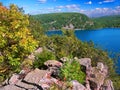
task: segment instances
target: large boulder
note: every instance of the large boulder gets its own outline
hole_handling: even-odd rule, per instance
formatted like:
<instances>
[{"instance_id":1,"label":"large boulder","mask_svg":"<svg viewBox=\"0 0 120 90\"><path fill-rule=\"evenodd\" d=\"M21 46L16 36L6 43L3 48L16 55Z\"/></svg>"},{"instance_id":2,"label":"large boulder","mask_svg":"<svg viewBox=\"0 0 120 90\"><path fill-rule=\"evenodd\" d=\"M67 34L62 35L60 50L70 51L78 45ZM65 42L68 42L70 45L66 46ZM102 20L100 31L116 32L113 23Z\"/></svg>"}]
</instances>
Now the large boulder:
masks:
<instances>
[{"instance_id":1,"label":"large boulder","mask_svg":"<svg viewBox=\"0 0 120 90\"><path fill-rule=\"evenodd\" d=\"M19 77L19 75L14 75L10 78L9 83L9 84L1 88L0 89L1 90L42 90L44 89L40 86L42 85L39 85L40 80L45 76L47 75L45 74L51 73L49 71L45 70L40 70L36 68L36 69L30 72L26 75L24 79L18 79Z\"/></svg>"},{"instance_id":2,"label":"large boulder","mask_svg":"<svg viewBox=\"0 0 120 90\"><path fill-rule=\"evenodd\" d=\"M92 89L95 88L96 90L100 90L99 89L101 86L102 84L103 86L104 80L106 77L101 73L100 73L98 69L97 70L95 66L93 69L92 67L92 71L89 77L89 79L90 85Z\"/></svg>"},{"instance_id":3,"label":"large boulder","mask_svg":"<svg viewBox=\"0 0 120 90\"><path fill-rule=\"evenodd\" d=\"M54 75L56 78L59 74L59 70L62 65L62 63L58 61L54 60L49 60L45 62L44 65L46 65L48 67L48 71L50 71L52 75Z\"/></svg>"},{"instance_id":4,"label":"large boulder","mask_svg":"<svg viewBox=\"0 0 120 90\"><path fill-rule=\"evenodd\" d=\"M80 64L81 65L86 67L86 69L90 68L91 66L91 59L89 58L80 58L82 59L78 59L78 61Z\"/></svg>"},{"instance_id":5,"label":"large boulder","mask_svg":"<svg viewBox=\"0 0 120 90\"><path fill-rule=\"evenodd\" d=\"M90 84L91 89L96 90L100 90L101 87L104 83L105 78L106 80L107 74L107 68L103 63L99 63L98 62L97 67L92 67L89 72L89 75L87 71L87 77L86 75L87 80L91 83Z\"/></svg>"},{"instance_id":6,"label":"large boulder","mask_svg":"<svg viewBox=\"0 0 120 90\"><path fill-rule=\"evenodd\" d=\"M108 67L102 63L100 62L98 62L97 65L98 66L96 68L103 74L105 75L103 76L107 76L108 72Z\"/></svg>"},{"instance_id":7,"label":"large boulder","mask_svg":"<svg viewBox=\"0 0 120 90\"><path fill-rule=\"evenodd\" d=\"M35 70L28 73L24 79L24 80L29 82L36 83L37 84L41 78L42 79L47 73L51 73L45 70L41 70L36 68Z\"/></svg>"}]
</instances>

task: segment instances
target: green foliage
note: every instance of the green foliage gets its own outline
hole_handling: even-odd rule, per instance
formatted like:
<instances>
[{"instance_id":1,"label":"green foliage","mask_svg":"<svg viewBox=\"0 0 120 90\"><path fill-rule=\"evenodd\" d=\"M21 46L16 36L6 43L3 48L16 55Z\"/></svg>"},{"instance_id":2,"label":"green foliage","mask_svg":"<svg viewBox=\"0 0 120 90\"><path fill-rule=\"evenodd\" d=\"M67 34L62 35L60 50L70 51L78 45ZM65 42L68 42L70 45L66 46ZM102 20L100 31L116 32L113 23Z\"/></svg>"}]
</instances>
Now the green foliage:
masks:
<instances>
[{"instance_id":1,"label":"green foliage","mask_svg":"<svg viewBox=\"0 0 120 90\"><path fill-rule=\"evenodd\" d=\"M106 16L97 18L93 18L93 21L97 23L96 27L97 26L101 28L102 27L103 28L108 27L112 27L112 28L116 27L120 27L120 15L116 15L112 16Z\"/></svg>"},{"instance_id":2,"label":"green foliage","mask_svg":"<svg viewBox=\"0 0 120 90\"><path fill-rule=\"evenodd\" d=\"M45 31L42 27L41 23L37 20L35 19L31 16L29 16L29 20L30 24L29 23L29 28L34 38L38 41L39 41L39 46L44 46L46 41L47 37L45 34Z\"/></svg>"},{"instance_id":3,"label":"green foliage","mask_svg":"<svg viewBox=\"0 0 120 90\"><path fill-rule=\"evenodd\" d=\"M94 24L94 22L89 18L85 15L84 14L76 13L53 13L51 14L47 14L33 15L32 16L34 19L39 21L39 23L40 21L42 25L45 30L62 29L60 28L65 27L67 26L70 27L70 23L71 24L75 27L73 28L84 29L90 29Z\"/></svg>"},{"instance_id":4,"label":"green foliage","mask_svg":"<svg viewBox=\"0 0 120 90\"><path fill-rule=\"evenodd\" d=\"M40 24L38 26L42 25L45 31L46 30L57 30L62 28L63 27L70 27L70 23L71 24L73 25L75 29L95 29L99 28L112 27L120 27L120 15L108 16L100 17L96 18L92 18L92 19L87 17L86 15L78 13L54 13L50 14L44 14L36 15L32 15L31 18L39 22Z\"/></svg>"},{"instance_id":5,"label":"green foliage","mask_svg":"<svg viewBox=\"0 0 120 90\"><path fill-rule=\"evenodd\" d=\"M66 61L60 70L60 75L61 79L68 80L66 81L76 80L80 82L80 83L84 83L85 81L85 72L84 74L81 70L81 67L79 63L80 62L78 62L74 60L70 60L72 59L68 60L67 63Z\"/></svg>"},{"instance_id":6,"label":"green foliage","mask_svg":"<svg viewBox=\"0 0 120 90\"><path fill-rule=\"evenodd\" d=\"M67 81L65 82L61 85L61 86L54 83L52 84L49 90L71 90L72 88L72 83Z\"/></svg>"},{"instance_id":7,"label":"green foliage","mask_svg":"<svg viewBox=\"0 0 120 90\"><path fill-rule=\"evenodd\" d=\"M37 42L33 37L30 32L28 28L29 23L28 18L28 16L23 14L20 10L16 5L10 5L9 9L3 6L0 6L0 75L8 75L13 72L18 72L20 69L21 63L23 60L25 56L26 56L34 50L37 46Z\"/></svg>"},{"instance_id":8,"label":"green foliage","mask_svg":"<svg viewBox=\"0 0 120 90\"><path fill-rule=\"evenodd\" d=\"M61 90L63 89L58 86L59 85L54 84L50 87L50 89L48 90Z\"/></svg>"},{"instance_id":9,"label":"green foliage","mask_svg":"<svg viewBox=\"0 0 120 90\"><path fill-rule=\"evenodd\" d=\"M33 64L33 61L30 59L26 59L22 62L21 67L24 68L32 68Z\"/></svg>"},{"instance_id":10,"label":"green foliage","mask_svg":"<svg viewBox=\"0 0 120 90\"><path fill-rule=\"evenodd\" d=\"M48 40L46 44L46 47L51 50L52 50L53 53L54 51L55 56L59 59L63 57L69 57L67 56L74 54L72 53L76 51L79 40L77 39L73 33L74 31L73 30L67 31L69 30L65 31L67 30L63 30L64 32L62 36L56 35L53 36L48 38Z\"/></svg>"},{"instance_id":11,"label":"green foliage","mask_svg":"<svg viewBox=\"0 0 120 90\"><path fill-rule=\"evenodd\" d=\"M120 76L119 75L115 75L111 77L111 79L113 82L113 83L115 90L120 90L120 85L119 87L120 83Z\"/></svg>"},{"instance_id":12,"label":"green foliage","mask_svg":"<svg viewBox=\"0 0 120 90\"><path fill-rule=\"evenodd\" d=\"M101 62L108 66L109 70L108 68L109 72L109 78L113 79L113 77L115 77L113 81L113 82L116 86L118 82L115 81L116 77L117 79L115 72L114 62L110 57L109 59L108 53L98 48L95 48L94 43L92 42L83 42L77 39L73 33L70 33L73 31L66 30L68 31L64 31L63 35L59 36L61 35L57 35L49 37L47 42L46 47L51 50L53 51L58 60L59 59L63 57L68 57L70 55L74 56L72 57L85 58L91 58L92 62L92 65L95 66L96 66L97 62Z\"/></svg>"},{"instance_id":13,"label":"green foliage","mask_svg":"<svg viewBox=\"0 0 120 90\"><path fill-rule=\"evenodd\" d=\"M55 60L55 56L52 52L45 50L39 54L36 55L36 59L33 64L33 67L36 68L42 68L44 66L44 62L48 60Z\"/></svg>"}]
</instances>

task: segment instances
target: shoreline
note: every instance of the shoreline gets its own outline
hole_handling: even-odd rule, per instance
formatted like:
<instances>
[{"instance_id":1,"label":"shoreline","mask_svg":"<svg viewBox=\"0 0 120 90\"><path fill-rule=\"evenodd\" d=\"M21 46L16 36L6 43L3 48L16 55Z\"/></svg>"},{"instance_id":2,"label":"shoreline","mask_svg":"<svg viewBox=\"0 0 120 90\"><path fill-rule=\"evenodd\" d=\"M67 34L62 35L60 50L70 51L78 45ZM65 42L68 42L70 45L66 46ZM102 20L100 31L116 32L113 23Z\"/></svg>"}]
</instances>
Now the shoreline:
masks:
<instances>
[{"instance_id":1,"label":"shoreline","mask_svg":"<svg viewBox=\"0 0 120 90\"><path fill-rule=\"evenodd\" d=\"M90 29L74 29L72 30L78 31L91 30L97 30L106 29L110 27L105 27L107 28L102 28ZM49 31L63 31L61 29L57 29L55 30L46 30ZM111 27L112 30L112 28L115 29L119 29L120 27Z\"/></svg>"}]
</instances>

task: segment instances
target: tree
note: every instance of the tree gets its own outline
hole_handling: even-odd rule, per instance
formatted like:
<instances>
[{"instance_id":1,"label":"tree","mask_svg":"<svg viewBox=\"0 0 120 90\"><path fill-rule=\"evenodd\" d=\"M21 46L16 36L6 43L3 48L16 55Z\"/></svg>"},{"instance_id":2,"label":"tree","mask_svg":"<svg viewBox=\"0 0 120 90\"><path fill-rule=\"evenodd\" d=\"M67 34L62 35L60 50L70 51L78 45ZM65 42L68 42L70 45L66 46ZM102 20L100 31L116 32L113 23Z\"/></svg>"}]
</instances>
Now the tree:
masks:
<instances>
[{"instance_id":1,"label":"tree","mask_svg":"<svg viewBox=\"0 0 120 90\"><path fill-rule=\"evenodd\" d=\"M46 32L42 27L40 22L32 17L33 16L29 16L29 20L30 24L29 23L29 28L34 38L38 41L39 41L39 46L44 46L47 38L47 35L45 35L45 31Z\"/></svg>"},{"instance_id":2,"label":"tree","mask_svg":"<svg viewBox=\"0 0 120 90\"><path fill-rule=\"evenodd\" d=\"M28 29L29 22L28 20L28 16L23 14L17 6L12 4L9 8L7 8L1 5L0 8L0 76L1 74L5 75L5 73L16 72L20 70L20 66L22 61L23 61L25 56L26 56L34 50L37 46L37 42L33 37Z\"/></svg>"}]
</instances>

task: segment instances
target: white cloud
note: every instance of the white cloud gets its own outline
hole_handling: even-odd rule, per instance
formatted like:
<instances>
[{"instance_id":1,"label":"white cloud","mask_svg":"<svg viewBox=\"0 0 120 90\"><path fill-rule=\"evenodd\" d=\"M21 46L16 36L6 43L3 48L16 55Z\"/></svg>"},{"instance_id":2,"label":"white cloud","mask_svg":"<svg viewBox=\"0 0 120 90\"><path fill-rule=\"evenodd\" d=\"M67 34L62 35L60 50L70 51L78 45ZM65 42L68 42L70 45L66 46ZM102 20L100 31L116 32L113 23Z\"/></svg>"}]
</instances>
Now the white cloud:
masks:
<instances>
[{"instance_id":1,"label":"white cloud","mask_svg":"<svg viewBox=\"0 0 120 90\"><path fill-rule=\"evenodd\" d=\"M55 9L55 12L61 12L63 10L61 9Z\"/></svg>"},{"instance_id":2,"label":"white cloud","mask_svg":"<svg viewBox=\"0 0 120 90\"><path fill-rule=\"evenodd\" d=\"M116 0L105 0L102 2L97 2L100 4L113 2Z\"/></svg>"},{"instance_id":3,"label":"white cloud","mask_svg":"<svg viewBox=\"0 0 120 90\"><path fill-rule=\"evenodd\" d=\"M96 8L87 10L81 9L79 3L78 5L76 4L68 4L70 5L65 5L61 6L63 5L59 6L46 8L42 8L38 10L33 11L35 12L30 12L30 14L37 14L48 13L63 12L76 12L85 14L90 17L96 17L110 15L118 15L119 14L120 16L120 5L113 8L105 8L107 7L100 8Z\"/></svg>"},{"instance_id":4,"label":"white cloud","mask_svg":"<svg viewBox=\"0 0 120 90\"><path fill-rule=\"evenodd\" d=\"M88 1L90 2L86 2L85 4L92 4L92 1Z\"/></svg>"},{"instance_id":5,"label":"white cloud","mask_svg":"<svg viewBox=\"0 0 120 90\"><path fill-rule=\"evenodd\" d=\"M65 7L66 6L56 6L56 8L61 9Z\"/></svg>"},{"instance_id":6,"label":"white cloud","mask_svg":"<svg viewBox=\"0 0 120 90\"><path fill-rule=\"evenodd\" d=\"M84 11L83 13L91 17L97 17L101 16L114 15L119 15L120 13L120 7L118 5L115 9L109 8L96 8L88 11Z\"/></svg>"},{"instance_id":7,"label":"white cloud","mask_svg":"<svg viewBox=\"0 0 120 90\"><path fill-rule=\"evenodd\" d=\"M118 6L115 8L120 10L120 6Z\"/></svg>"},{"instance_id":8,"label":"white cloud","mask_svg":"<svg viewBox=\"0 0 120 90\"><path fill-rule=\"evenodd\" d=\"M65 9L71 11L75 10L73 11L80 10L80 5L74 4L69 4L71 5L59 6L54 7L57 9L61 9L61 10Z\"/></svg>"},{"instance_id":9,"label":"white cloud","mask_svg":"<svg viewBox=\"0 0 120 90\"><path fill-rule=\"evenodd\" d=\"M73 4L71 5L66 5L65 7L68 9L78 9L79 7L79 5Z\"/></svg>"},{"instance_id":10,"label":"white cloud","mask_svg":"<svg viewBox=\"0 0 120 90\"><path fill-rule=\"evenodd\" d=\"M105 3L114 2L114 0L104 0L103 2Z\"/></svg>"},{"instance_id":11,"label":"white cloud","mask_svg":"<svg viewBox=\"0 0 120 90\"><path fill-rule=\"evenodd\" d=\"M104 2L98 2L98 4L102 4Z\"/></svg>"},{"instance_id":12,"label":"white cloud","mask_svg":"<svg viewBox=\"0 0 120 90\"><path fill-rule=\"evenodd\" d=\"M38 0L39 3L46 3L48 1L46 0Z\"/></svg>"}]
</instances>

